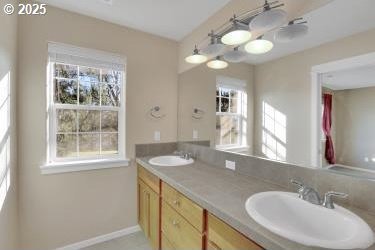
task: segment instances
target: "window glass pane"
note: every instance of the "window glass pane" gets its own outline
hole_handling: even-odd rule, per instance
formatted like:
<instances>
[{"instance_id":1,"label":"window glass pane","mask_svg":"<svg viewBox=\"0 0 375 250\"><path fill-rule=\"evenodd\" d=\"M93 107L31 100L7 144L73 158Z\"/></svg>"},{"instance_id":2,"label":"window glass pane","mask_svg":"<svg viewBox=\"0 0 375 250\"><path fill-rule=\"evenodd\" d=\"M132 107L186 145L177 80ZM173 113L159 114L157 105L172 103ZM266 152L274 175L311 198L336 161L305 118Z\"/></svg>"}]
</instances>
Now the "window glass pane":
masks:
<instances>
[{"instance_id":1,"label":"window glass pane","mask_svg":"<svg viewBox=\"0 0 375 250\"><path fill-rule=\"evenodd\" d=\"M62 80L56 79L54 80L55 88L54 86L55 96L55 101L56 103L69 104L77 104L77 89L78 85L76 80Z\"/></svg>"},{"instance_id":2,"label":"window glass pane","mask_svg":"<svg viewBox=\"0 0 375 250\"><path fill-rule=\"evenodd\" d=\"M98 83L90 82L80 81L79 88L79 100L80 104L87 105L100 105L100 86Z\"/></svg>"},{"instance_id":3,"label":"window glass pane","mask_svg":"<svg viewBox=\"0 0 375 250\"><path fill-rule=\"evenodd\" d=\"M80 134L79 137L79 156L83 156L83 157L87 156L98 155L100 154L100 144L99 133L95 134Z\"/></svg>"},{"instance_id":4,"label":"window glass pane","mask_svg":"<svg viewBox=\"0 0 375 250\"><path fill-rule=\"evenodd\" d=\"M231 99L230 106L230 112L233 113L239 113L238 106L238 99Z\"/></svg>"},{"instance_id":5,"label":"window glass pane","mask_svg":"<svg viewBox=\"0 0 375 250\"><path fill-rule=\"evenodd\" d=\"M216 97L216 112L220 112L220 97Z\"/></svg>"},{"instance_id":6,"label":"window glass pane","mask_svg":"<svg viewBox=\"0 0 375 250\"><path fill-rule=\"evenodd\" d=\"M77 155L77 137L76 135L68 134L57 134L56 147L56 151L57 157L76 157Z\"/></svg>"},{"instance_id":7,"label":"window glass pane","mask_svg":"<svg viewBox=\"0 0 375 250\"><path fill-rule=\"evenodd\" d=\"M118 130L118 112L114 111L103 111L101 120L102 118L101 124L102 128L102 132L117 132Z\"/></svg>"},{"instance_id":8,"label":"window glass pane","mask_svg":"<svg viewBox=\"0 0 375 250\"><path fill-rule=\"evenodd\" d=\"M229 98L221 98L221 112L229 112Z\"/></svg>"},{"instance_id":9,"label":"window glass pane","mask_svg":"<svg viewBox=\"0 0 375 250\"><path fill-rule=\"evenodd\" d=\"M235 90L231 90L230 93L230 97L233 98L238 98L238 92L240 91Z\"/></svg>"},{"instance_id":10,"label":"window glass pane","mask_svg":"<svg viewBox=\"0 0 375 250\"><path fill-rule=\"evenodd\" d=\"M57 131L60 132L76 132L77 130L77 123L76 125L77 114L75 110L57 110Z\"/></svg>"},{"instance_id":11,"label":"window glass pane","mask_svg":"<svg viewBox=\"0 0 375 250\"><path fill-rule=\"evenodd\" d=\"M232 117L231 132L231 144L238 144L239 142L239 119L236 117Z\"/></svg>"},{"instance_id":12,"label":"window glass pane","mask_svg":"<svg viewBox=\"0 0 375 250\"><path fill-rule=\"evenodd\" d=\"M102 86L102 106L120 106L120 89L119 85L105 84L103 85Z\"/></svg>"},{"instance_id":13,"label":"window glass pane","mask_svg":"<svg viewBox=\"0 0 375 250\"><path fill-rule=\"evenodd\" d=\"M81 81L90 82L98 82L100 77L100 70L95 68L84 67L80 67L79 69L79 73L80 79Z\"/></svg>"},{"instance_id":14,"label":"window glass pane","mask_svg":"<svg viewBox=\"0 0 375 250\"><path fill-rule=\"evenodd\" d=\"M216 96L219 96L220 94L219 89L216 89Z\"/></svg>"},{"instance_id":15,"label":"window glass pane","mask_svg":"<svg viewBox=\"0 0 375 250\"><path fill-rule=\"evenodd\" d=\"M118 154L118 135L117 133L113 133L107 134L105 133L100 136L102 136L101 141L102 145L102 149L101 154Z\"/></svg>"},{"instance_id":16,"label":"window glass pane","mask_svg":"<svg viewBox=\"0 0 375 250\"><path fill-rule=\"evenodd\" d=\"M65 78L76 79L77 77L78 68L77 66L61 64L56 63L55 66L54 76L56 77Z\"/></svg>"},{"instance_id":17,"label":"window glass pane","mask_svg":"<svg viewBox=\"0 0 375 250\"><path fill-rule=\"evenodd\" d=\"M223 97L229 97L230 91L231 90L225 89L220 88L220 95Z\"/></svg>"},{"instance_id":18,"label":"window glass pane","mask_svg":"<svg viewBox=\"0 0 375 250\"><path fill-rule=\"evenodd\" d=\"M94 132L99 131L100 127L100 111L91 111L81 110L79 111L78 112L78 119L79 119L78 123L79 132Z\"/></svg>"},{"instance_id":19,"label":"window glass pane","mask_svg":"<svg viewBox=\"0 0 375 250\"><path fill-rule=\"evenodd\" d=\"M118 71L111 70L105 69L103 69L102 72L102 76L101 81L104 82L114 84L120 84L122 79L122 72Z\"/></svg>"},{"instance_id":20,"label":"window glass pane","mask_svg":"<svg viewBox=\"0 0 375 250\"><path fill-rule=\"evenodd\" d=\"M232 118L233 117L224 115L222 116L217 116L216 123L216 129L220 131L221 132L217 134L221 137L216 139L218 143L219 141L221 145L230 144L231 142L230 137L232 125Z\"/></svg>"}]
</instances>

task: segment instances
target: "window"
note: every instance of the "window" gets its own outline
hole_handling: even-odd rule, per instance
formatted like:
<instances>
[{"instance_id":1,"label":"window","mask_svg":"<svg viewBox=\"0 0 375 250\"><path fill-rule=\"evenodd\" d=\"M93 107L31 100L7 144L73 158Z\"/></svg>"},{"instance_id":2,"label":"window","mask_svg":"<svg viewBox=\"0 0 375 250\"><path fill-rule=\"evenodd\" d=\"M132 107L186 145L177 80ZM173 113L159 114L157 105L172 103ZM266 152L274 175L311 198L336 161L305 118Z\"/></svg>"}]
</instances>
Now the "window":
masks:
<instances>
[{"instance_id":1,"label":"window","mask_svg":"<svg viewBox=\"0 0 375 250\"><path fill-rule=\"evenodd\" d=\"M216 92L216 148L229 148L242 147L246 146L246 124L247 102L247 95L245 91L246 83L241 81L241 84L235 84L240 80L228 78L219 77Z\"/></svg>"},{"instance_id":2,"label":"window","mask_svg":"<svg viewBox=\"0 0 375 250\"><path fill-rule=\"evenodd\" d=\"M53 43L49 43L48 85L49 99L49 163L60 162L70 162L96 160L115 160L125 159L125 123L125 102L124 98L125 76L125 64L122 58L116 55L98 51Z\"/></svg>"}]
</instances>

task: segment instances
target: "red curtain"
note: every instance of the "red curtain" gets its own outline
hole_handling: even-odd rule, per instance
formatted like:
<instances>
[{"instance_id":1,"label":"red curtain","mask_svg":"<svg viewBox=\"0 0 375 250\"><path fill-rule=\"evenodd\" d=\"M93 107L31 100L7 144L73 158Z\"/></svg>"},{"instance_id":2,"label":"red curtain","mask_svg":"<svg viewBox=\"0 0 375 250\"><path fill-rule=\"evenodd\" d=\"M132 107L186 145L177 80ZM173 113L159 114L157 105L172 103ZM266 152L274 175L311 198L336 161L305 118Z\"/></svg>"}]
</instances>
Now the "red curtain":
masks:
<instances>
[{"instance_id":1,"label":"red curtain","mask_svg":"<svg viewBox=\"0 0 375 250\"><path fill-rule=\"evenodd\" d=\"M332 138L331 135L332 115L331 116L332 110L332 95L330 94L324 94L323 97L324 110L323 115L322 125L324 133L326 137L325 153L325 157L329 164L335 164L336 160L335 159L335 155Z\"/></svg>"}]
</instances>

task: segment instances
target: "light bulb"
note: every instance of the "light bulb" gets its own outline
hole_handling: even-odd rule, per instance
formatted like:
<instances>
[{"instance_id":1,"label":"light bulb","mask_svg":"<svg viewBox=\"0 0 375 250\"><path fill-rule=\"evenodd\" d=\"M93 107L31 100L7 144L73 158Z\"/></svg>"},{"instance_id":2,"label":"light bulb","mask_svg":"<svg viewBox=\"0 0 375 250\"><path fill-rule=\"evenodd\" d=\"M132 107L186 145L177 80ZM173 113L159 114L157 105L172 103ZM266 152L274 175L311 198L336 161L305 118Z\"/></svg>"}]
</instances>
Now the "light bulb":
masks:
<instances>
[{"instance_id":1,"label":"light bulb","mask_svg":"<svg viewBox=\"0 0 375 250\"><path fill-rule=\"evenodd\" d=\"M228 65L228 63L222 60L221 59L220 57L216 57L215 59L208 62L207 65L209 68L216 69L223 69L227 67Z\"/></svg>"},{"instance_id":2,"label":"light bulb","mask_svg":"<svg viewBox=\"0 0 375 250\"><path fill-rule=\"evenodd\" d=\"M192 64L199 64L204 62L207 61L207 57L203 55L200 54L196 46L195 48L192 55L189 56L185 58L185 61Z\"/></svg>"},{"instance_id":3,"label":"light bulb","mask_svg":"<svg viewBox=\"0 0 375 250\"><path fill-rule=\"evenodd\" d=\"M273 47L273 43L270 41L263 39L258 39L251 41L245 45L245 49L248 53L255 54L263 54L269 52Z\"/></svg>"}]
</instances>

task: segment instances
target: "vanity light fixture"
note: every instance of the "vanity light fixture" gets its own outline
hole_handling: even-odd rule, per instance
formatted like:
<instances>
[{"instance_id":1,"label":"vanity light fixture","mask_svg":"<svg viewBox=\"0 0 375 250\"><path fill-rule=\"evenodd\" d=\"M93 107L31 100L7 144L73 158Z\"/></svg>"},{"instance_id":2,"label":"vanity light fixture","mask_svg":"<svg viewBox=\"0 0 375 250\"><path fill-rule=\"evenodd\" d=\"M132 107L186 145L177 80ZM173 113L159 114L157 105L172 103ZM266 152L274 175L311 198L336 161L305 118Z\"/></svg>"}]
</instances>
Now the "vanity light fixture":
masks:
<instances>
[{"instance_id":1,"label":"vanity light fixture","mask_svg":"<svg viewBox=\"0 0 375 250\"><path fill-rule=\"evenodd\" d=\"M223 56L226 61L233 63L238 63L244 61L245 59L248 55L245 51L239 50L239 47L235 47L234 49L225 53L224 56Z\"/></svg>"},{"instance_id":2,"label":"vanity light fixture","mask_svg":"<svg viewBox=\"0 0 375 250\"><path fill-rule=\"evenodd\" d=\"M295 22L298 21L302 20L302 18L298 18L289 22L287 26L283 27L282 27L275 33L274 38L276 41L285 43L300 38L304 36L308 33L308 26L306 25L307 21L297 22L299 23Z\"/></svg>"},{"instance_id":3,"label":"vanity light fixture","mask_svg":"<svg viewBox=\"0 0 375 250\"><path fill-rule=\"evenodd\" d=\"M219 37L214 34L214 31L211 31L208 36L210 37L210 44L201 50L201 53L208 56L215 56L222 53L226 47L221 41Z\"/></svg>"},{"instance_id":4,"label":"vanity light fixture","mask_svg":"<svg viewBox=\"0 0 375 250\"><path fill-rule=\"evenodd\" d=\"M252 36L251 32L249 30L247 25L242 23L237 20L235 15L231 20L232 22L232 26L229 30L221 39L222 43L228 45L239 45L244 43L250 40Z\"/></svg>"},{"instance_id":5,"label":"vanity light fixture","mask_svg":"<svg viewBox=\"0 0 375 250\"><path fill-rule=\"evenodd\" d=\"M221 56L217 56L214 60L209 61L207 64L208 67L214 69L223 69L227 67L228 65L228 63L226 61L222 60Z\"/></svg>"},{"instance_id":6,"label":"vanity light fixture","mask_svg":"<svg viewBox=\"0 0 375 250\"><path fill-rule=\"evenodd\" d=\"M276 9L278 6L271 7L267 0L266 0L264 5L263 6L263 12L257 15L250 21L249 26L250 30L253 30L266 32L274 29L281 26L282 25L287 22L286 18L287 14L284 10L280 9Z\"/></svg>"},{"instance_id":7,"label":"vanity light fixture","mask_svg":"<svg viewBox=\"0 0 375 250\"><path fill-rule=\"evenodd\" d=\"M261 36L256 39L252 41L251 41L245 45L245 49L248 53L253 54L263 54L269 52L273 47L273 43L270 41L262 38L264 37Z\"/></svg>"},{"instance_id":8,"label":"vanity light fixture","mask_svg":"<svg viewBox=\"0 0 375 250\"><path fill-rule=\"evenodd\" d=\"M185 58L185 61L192 64L196 64L205 63L203 62L207 61L207 57L199 53L199 51L196 45L192 55L189 56Z\"/></svg>"}]
</instances>

